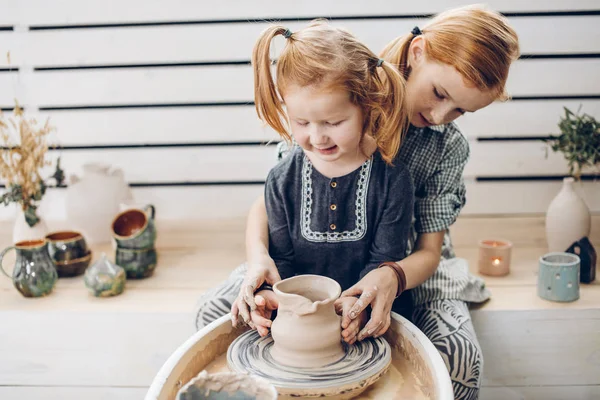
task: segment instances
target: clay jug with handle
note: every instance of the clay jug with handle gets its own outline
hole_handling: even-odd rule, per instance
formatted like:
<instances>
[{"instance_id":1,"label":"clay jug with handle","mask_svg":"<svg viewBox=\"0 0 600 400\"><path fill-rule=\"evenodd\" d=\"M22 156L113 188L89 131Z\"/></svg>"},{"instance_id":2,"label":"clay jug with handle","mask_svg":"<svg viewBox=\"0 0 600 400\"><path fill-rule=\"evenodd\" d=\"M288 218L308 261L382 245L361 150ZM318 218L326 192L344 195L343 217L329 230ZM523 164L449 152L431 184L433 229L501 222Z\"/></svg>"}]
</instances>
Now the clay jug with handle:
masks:
<instances>
[{"instance_id":1,"label":"clay jug with handle","mask_svg":"<svg viewBox=\"0 0 600 400\"><path fill-rule=\"evenodd\" d=\"M84 173L81 178L74 175L70 177L70 181L66 197L66 213L72 229L81 231L91 244L111 242L111 225L112 221L119 211L119 204L126 202L130 202L132 197L130 189L124 178L122 171L109 165L98 163L88 163L83 166Z\"/></svg>"}]
</instances>

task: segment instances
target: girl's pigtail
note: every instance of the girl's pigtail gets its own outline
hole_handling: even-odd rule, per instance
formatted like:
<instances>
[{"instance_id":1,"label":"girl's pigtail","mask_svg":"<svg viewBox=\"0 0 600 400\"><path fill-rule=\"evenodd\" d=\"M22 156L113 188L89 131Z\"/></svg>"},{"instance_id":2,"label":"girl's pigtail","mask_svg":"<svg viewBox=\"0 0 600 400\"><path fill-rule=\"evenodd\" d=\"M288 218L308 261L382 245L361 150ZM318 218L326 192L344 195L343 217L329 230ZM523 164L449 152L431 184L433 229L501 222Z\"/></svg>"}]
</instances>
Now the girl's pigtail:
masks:
<instances>
[{"instance_id":1,"label":"girl's pigtail","mask_svg":"<svg viewBox=\"0 0 600 400\"><path fill-rule=\"evenodd\" d=\"M408 53L411 41L416 36L412 33L401 36L388 43L379 56L386 61L397 67L404 79L408 78L409 69L407 61L408 59Z\"/></svg>"},{"instance_id":2,"label":"girl's pigtail","mask_svg":"<svg viewBox=\"0 0 600 400\"><path fill-rule=\"evenodd\" d=\"M253 50L252 57L252 62L254 77L254 95L256 111L260 119L269 125L283 137L287 141L291 141L291 137L287 129L287 118L283 108L283 100L277 90L271 69L272 64L270 56L270 47L272 39L278 35L284 35L288 40L292 40L288 30L284 27L280 26L272 26L263 31L256 43Z\"/></svg>"},{"instance_id":3,"label":"girl's pigtail","mask_svg":"<svg viewBox=\"0 0 600 400\"><path fill-rule=\"evenodd\" d=\"M380 99L378 117L372 129L374 136L383 159L390 164L398 152L403 140L409 124L409 117L411 114L406 97L406 89L405 80L393 65L387 62L379 62L378 74L374 78L379 86Z\"/></svg>"}]
</instances>

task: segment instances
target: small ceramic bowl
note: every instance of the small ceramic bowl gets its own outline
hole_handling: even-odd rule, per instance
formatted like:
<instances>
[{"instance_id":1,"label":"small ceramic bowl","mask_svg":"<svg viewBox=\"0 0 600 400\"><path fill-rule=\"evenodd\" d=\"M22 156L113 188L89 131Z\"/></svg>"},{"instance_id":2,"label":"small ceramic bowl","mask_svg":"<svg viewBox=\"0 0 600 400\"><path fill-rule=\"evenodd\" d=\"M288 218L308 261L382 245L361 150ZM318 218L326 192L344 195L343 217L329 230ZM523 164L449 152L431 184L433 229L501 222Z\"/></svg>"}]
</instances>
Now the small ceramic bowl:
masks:
<instances>
[{"instance_id":1,"label":"small ceramic bowl","mask_svg":"<svg viewBox=\"0 0 600 400\"><path fill-rule=\"evenodd\" d=\"M51 258L55 263L60 262L68 262L81 259L88 254L88 249L86 241L81 233L74 231L56 231L45 236L48 242L48 252Z\"/></svg>"},{"instance_id":2,"label":"small ceramic bowl","mask_svg":"<svg viewBox=\"0 0 600 400\"><path fill-rule=\"evenodd\" d=\"M90 250L87 254L80 258L67 261L54 262L55 269L56 269L59 277L71 277L80 275L84 273L89 265L92 258L92 253Z\"/></svg>"},{"instance_id":3,"label":"small ceramic bowl","mask_svg":"<svg viewBox=\"0 0 600 400\"><path fill-rule=\"evenodd\" d=\"M139 279L148 277L152 275L157 265L157 254L156 249L152 247L153 248L139 249L140 250L119 248L116 249L115 263L126 271L127 277L129 279Z\"/></svg>"}]
</instances>

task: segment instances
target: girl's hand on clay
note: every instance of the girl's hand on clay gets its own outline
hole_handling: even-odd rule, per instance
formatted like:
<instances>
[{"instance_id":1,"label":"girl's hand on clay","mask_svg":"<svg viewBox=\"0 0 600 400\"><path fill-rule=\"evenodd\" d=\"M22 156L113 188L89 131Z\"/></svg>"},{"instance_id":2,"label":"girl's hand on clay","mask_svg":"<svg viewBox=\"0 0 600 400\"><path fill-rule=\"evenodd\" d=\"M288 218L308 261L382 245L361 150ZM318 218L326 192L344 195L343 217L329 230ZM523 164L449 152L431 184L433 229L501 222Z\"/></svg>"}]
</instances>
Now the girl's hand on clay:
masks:
<instances>
[{"instance_id":1,"label":"girl's hand on clay","mask_svg":"<svg viewBox=\"0 0 600 400\"><path fill-rule=\"evenodd\" d=\"M232 323L235 328L237 326L239 316L241 316L244 322L248 324L252 327L251 322L251 317L250 313L257 307L254 297L255 291L264 283L272 285L281 280L279 273L275 264L270 257L267 257L259 263L250 263L240 289L240 293L232 306L231 313Z\"/></svg>"},{"instance_id":2,"label":"girl's hand on clay","mask_svg":"<svg viewBox=\"0 0 600 400\"><path fill-rule=\"evenodd\" d=\"M350 345L354 344L357 340L360 329L367 323L368 318L368 314L367 310L363 310L357 319L352 320L342 332L342 337L344 341ZM355 297L339 297L334 304L336 313L344 318L349 314L352 308L359 299Z\"/></svg>"},{"instance_id":3,"label":"girl's hand on clay","mask_svg":"<svg viewBox=\"0 0 600 400\"><path fill-rule=\"evenodd\" d=\"M377 337L383 335L389 327L391 322L391 309L397 293L398 287L398 279L396 273L390 268L377 268L366 275L356 284L341 294L342 297L349 297L360 296L350 311L342 320L342 328L346 329L353 320L357 319L370 304L372 308L370 320L363 329L359 332L358 339L360 341L370 336Z\"/></svg>"},{"instance_id":4,"label":"girl's hand on clay","mask_svg":"<svg viewBox=\"0 0 600 400\"><path fill-rule=\"evenodd\" d=\"M255 301L256 307L251 313L251 320L252 326L256 328L261 337L263 337L267 335L272 324L271 318L273 311L278 308L278 302L275 293L270 290L263 290L256 294L253 300Z\"/></svg>"}]
</instances>

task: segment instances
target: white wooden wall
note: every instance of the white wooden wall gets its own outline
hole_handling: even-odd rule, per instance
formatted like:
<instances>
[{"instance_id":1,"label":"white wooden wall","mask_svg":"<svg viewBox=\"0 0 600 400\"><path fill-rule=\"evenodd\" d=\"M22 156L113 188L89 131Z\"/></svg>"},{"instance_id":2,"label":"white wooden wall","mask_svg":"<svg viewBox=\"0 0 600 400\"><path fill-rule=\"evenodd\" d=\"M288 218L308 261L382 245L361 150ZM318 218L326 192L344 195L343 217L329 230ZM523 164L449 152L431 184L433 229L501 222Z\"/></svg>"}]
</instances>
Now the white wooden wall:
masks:
<instances>
[{"instance_id":1,"label":"white wooden wall","mask_svg":"<svg viewBox=\"0 0 600 400\"><path fill-rule=\"evenodd\" d=\"M262 191L262 182L274 161L274 147L263 144L276 136L259 124L254 112L250 55L253 43L269 21L280 19L293 31L314 17L333 17L336 24L350 29L377 53L391 39L426 21L429 15L467 2L452 0L432 0L413 2L384 0L331 2L316 0L297 2L274 0L263 1L141 0L18 0L0 0L0 107L10 110L16 97L29 113L39 113L39 118L49 117L58 130L53 140L63 148L50 152L53 159L61 155L67 174L78 174L84 161L103 161L122 167L138 202L154 202L161 218L238 216L245 215L251 203ZM487 4L507 15L520 36L523 56L513 67L507 87L514 100L497 104L457 121L471 141L472 158L465 171L468 188L467 214L543 213L559 189L567 168L562 156L548 151L541 138L558 133L557 123L564 106L582 110L600 119L600 0L489 0ZM64 218L64 189L52 189L42 205L47 219ZM591 209L600 213L600 183L589 178L580 186ZM0 218L10 218L14 210L0 207ZM10 66L4 55L10 51Z\"/></svg>"}]
</instances>

